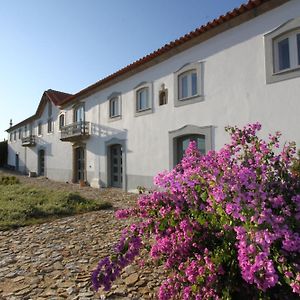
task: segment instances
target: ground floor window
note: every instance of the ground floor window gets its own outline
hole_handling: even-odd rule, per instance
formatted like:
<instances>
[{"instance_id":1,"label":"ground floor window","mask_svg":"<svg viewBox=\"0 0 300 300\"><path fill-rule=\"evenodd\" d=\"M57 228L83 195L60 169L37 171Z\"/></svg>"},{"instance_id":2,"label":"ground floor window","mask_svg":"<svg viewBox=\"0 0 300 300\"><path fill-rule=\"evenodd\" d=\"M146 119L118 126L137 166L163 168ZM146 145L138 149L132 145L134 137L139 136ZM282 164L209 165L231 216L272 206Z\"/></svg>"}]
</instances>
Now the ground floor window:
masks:
<instances>
[{"instance_id":1,"label":"ground floor window","mask_svg":"<svg viewBox=\"0 0 300 300\"><path fill-rule=\"evenodd\" d=\"M176 163L179 163L182 159L184 155L187 148L188 148L189 144L191 141L195 141L199 150L202 154L205 154L206 150L205 145L205 135L191 134L190 135L186 135L176 138L176 153L177 151L176 160L177 160Z\"/></svg>"}]
</instances>

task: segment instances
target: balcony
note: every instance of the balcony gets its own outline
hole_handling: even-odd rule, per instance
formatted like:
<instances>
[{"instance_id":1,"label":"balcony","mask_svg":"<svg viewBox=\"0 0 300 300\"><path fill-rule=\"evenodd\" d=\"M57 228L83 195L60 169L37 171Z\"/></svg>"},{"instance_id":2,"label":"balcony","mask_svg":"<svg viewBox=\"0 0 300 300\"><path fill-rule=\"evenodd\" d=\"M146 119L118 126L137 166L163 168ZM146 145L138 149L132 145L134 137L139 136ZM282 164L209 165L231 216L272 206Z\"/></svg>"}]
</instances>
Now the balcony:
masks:
<instances>
[{"instance_id":1,"label":"balcony","mask_svg":"<svg viewBox=\"0 0 300 300\"><path fill-rule=\"evenodd\" d=\"M68 125L67 125L61 128L61 136L60 140L63 141L75 142L89 138L90 134L89 133L89 122L81 121L82 122L78 122Z\"/></svg>"},{"instance_id":2,"label":"balcony","mask_svg":"<svg viewBox=\"0 0 300 300\"><path fill-rule=\"evenodd\" d=\"M31 135L27 137L23 137L22 140L22 146L25 147L32 147L36 145L36 139L35 135Z\"/></svg>"}]
</instances>

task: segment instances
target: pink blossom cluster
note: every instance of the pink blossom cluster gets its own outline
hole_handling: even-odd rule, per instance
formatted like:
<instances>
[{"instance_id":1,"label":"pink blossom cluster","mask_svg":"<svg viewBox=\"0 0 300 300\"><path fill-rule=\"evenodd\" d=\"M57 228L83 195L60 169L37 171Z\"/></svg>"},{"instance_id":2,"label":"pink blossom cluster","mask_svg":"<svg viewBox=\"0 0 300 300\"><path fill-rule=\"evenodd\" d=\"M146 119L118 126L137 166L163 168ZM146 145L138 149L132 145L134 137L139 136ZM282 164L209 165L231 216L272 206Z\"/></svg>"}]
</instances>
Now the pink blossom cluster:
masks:
<instances>
[{"instance_id":1,"label":"pink blossom cluster","mask_svg":"<svg viewBox=\"0 0 300 300\"><path fill-rule=\"evenodd\" d=\"M143 220L131 226L130 230L122 238L113 260L107 258L99 262L98 269L92 274L95 289L102 285L108 288L123 266L133 261L140 249L149 243L149 235L154 238L150 246L150 255L155 260L162 261L171 274L161 285L158 295L159 300L165 300L177 297L184 299L233 299L245 294L250 298L292 299L300 296L300 223L300 179L291 170L292 163L295 158L295 145L291 143L279 150L279 133L269 136L268 142L261 139L256 135L262 126L258 123L248 125L241 129L233 127L226 128L231 137L231 142L218 151L211 151L206 155L201 155L196 146L195 142L191 142L181 162L171 171L158 174L155 178L155 183L160 189L139 197L137 209L121 211L116 214L121 218L135 216ZM126 263L121 262L124 256ZM125 247L124 240L129 244ZM125 256L129 253L129 259Z\"/></svg>"}]
</instances>

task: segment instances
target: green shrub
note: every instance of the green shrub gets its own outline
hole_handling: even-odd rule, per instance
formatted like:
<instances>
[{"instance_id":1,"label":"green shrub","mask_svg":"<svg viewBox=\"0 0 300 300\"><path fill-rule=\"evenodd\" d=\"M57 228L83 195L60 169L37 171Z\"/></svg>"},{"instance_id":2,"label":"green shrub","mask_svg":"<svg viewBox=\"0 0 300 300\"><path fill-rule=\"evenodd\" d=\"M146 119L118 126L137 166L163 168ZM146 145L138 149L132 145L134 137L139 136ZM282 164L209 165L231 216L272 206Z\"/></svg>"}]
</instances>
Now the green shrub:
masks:
<instances>
[{"instance_id":1,"label":"green shrub","mask_svg":"<svg viewBox=\"0 0 300 300\"><path fill-rule=\"evenodd\" d=\"M20 183L19 179L14 176L4 176L0 177L0 185L11 185L18 184Z\"/></svg>"}]
</instances>

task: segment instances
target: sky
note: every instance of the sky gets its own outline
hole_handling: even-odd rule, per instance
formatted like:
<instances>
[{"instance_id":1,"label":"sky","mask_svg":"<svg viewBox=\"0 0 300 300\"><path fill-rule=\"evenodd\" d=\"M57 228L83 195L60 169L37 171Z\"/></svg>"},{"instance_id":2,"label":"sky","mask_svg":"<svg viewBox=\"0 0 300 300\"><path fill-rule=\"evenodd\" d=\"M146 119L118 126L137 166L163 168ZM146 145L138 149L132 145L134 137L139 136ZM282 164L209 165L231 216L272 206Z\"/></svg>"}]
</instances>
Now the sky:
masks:
<instances>
[{"instance_id":1,"label":"sky","mask_svg":"<svg viewBox=\"0 0 300 300\"><path fill-rule=\"evenodd\" d=\"M245 0L104 0L0 0L0 141L8 137L5 131L9 126L9 119L15 124L34 114L44 91L48 89L52 89L70 93L75 93L179 37L246 2Z\"/></svg>"}]
</instances>

